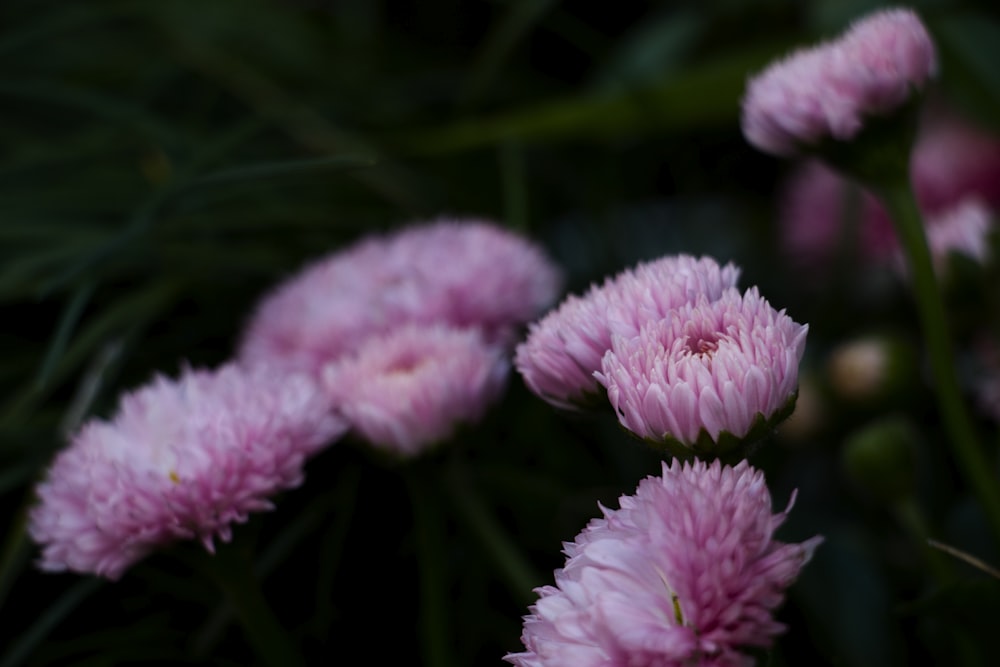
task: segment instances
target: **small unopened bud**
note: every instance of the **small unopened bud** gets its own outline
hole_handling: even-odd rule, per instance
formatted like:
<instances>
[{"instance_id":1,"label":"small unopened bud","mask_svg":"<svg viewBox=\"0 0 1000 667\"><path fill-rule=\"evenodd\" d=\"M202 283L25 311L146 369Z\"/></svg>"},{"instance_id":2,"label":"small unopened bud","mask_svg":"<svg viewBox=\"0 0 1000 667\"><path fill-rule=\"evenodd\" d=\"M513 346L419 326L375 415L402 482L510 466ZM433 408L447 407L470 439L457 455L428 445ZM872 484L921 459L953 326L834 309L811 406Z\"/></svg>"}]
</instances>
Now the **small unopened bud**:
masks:
<instances>
[{"instance_id":1,"label":"small unopened bud","mask_svg":"<svg viewBox=\"0 0 1000 667\"><path fill-rule=\"evenodd\" d=\"M850 341L839 346L831 353L828 363L829 380L833 391L841 398L854 402L884 401L896 392L905 393L914 382L913 373L915 362L912 350L900 340L885 336L871 336Z\"/></svg>"},{"instance_id":2,"label":"small unopened bud","mask_svg":"<svg viewBox=\"0 0 1000 667\"><path fill-rule=\"evenodd\" d=\"M851 435L844 444L842 452L842 461L846 474L861 489L876 500L887 504L902 500L912 495L915 484L915 467L914 444L919 436L909 420L899 416L889 416L869 425Z\"/></svg>"}]
</instances>

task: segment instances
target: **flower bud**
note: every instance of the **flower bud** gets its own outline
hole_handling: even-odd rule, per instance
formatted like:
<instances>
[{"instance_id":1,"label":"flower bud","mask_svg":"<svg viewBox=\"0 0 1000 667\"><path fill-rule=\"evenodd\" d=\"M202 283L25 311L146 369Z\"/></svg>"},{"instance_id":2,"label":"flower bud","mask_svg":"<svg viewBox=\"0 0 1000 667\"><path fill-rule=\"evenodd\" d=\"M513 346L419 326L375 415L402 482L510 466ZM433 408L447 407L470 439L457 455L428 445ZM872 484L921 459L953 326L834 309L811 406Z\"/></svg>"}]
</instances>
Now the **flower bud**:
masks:
<instances>
[{"instance_id":1,"label":"flower bud","mask_svg":"<svg viewBox=\"0 0 1000 667\"><path fill-rule=\"evenodd\" d=\"M908 420L900 416L890 416L870 424L850 436L844 444L842 452L842 463L848 477L866 493L878 501L887 504L902 500L913 494L915 483L915 467L914 444L918 437L916 430Z\"/></svg>"}]
</instances>

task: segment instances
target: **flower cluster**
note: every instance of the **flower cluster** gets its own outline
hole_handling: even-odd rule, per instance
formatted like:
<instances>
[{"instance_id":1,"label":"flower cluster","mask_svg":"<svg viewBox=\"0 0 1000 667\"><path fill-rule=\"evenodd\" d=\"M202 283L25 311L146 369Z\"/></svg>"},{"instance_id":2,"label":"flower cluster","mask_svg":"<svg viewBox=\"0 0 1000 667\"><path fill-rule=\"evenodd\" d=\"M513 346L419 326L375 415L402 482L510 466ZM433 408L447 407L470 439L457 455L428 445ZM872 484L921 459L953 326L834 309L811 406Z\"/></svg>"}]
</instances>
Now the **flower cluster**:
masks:
<instances>
[{"instance_id":1,"label":"flower cluster","mask_svg":"<svg viewBox=\"0 0 1000 667\"><path fill-rule=\"evenodd\" d=\"M215 537L228 541L233 523L245 521L249 513L271 508L269 495L301 484L306 459L350 430L397 453L411 455L451 434L458 424L477 420L504 387L509 368L506 347L518 327L539 314L554 298L560 275L538 248L519 237L485 223L443 222L405 230L387 238L368 239L311 267L264 300L250 324L239 360L214 370L185 371L176 381L158 377L150 384L124 396L113 418L87 422L55 461L37 491L39 503L32 509L29 532L43 548L43 569L91 572L113 579L157 547L178 539L200 539L210 552Z\"/></svg>"},{"instance_id":2,"label":"flower cluster","mask_svg":"<svg viewBox=\"0 0 1000 667\"><path fill-rule=\"evenodd\" d=\"M733 467L699 462L682 464L675 460L670 466L663 464L662 476L643 479L633 496L622 496L619 510L602 509L604 517L592 520L574 542L565 544L566 564L555 573L555 585L538 588L539 599L526 618L522 638L526 651L508 655L505 660L521 667L567 667L609 665L714 666L746 666L754 663L741 649L769 646L784 627L771 616L822 538L816 537L795 545L774 540L774 533L789 511L774 514L763 474L744 461Z\"/></svg>"},{"instance_id":3,"label":"flower cluster","mask_svg":"<svg viewBox=\"0 0 1000 667\"><path fill-rule=\"evenodd\" d=\"M262 366L250 370L231 363L214 371L188 370L175 380L158 377L150 384L123 396L112 419L90 421L76 433L70 446L59 454L37 490L39 502L30 512L29 533L43 549L40 567L50 571L69 570L117 579L132 564L157 548L178 539L200 539L211 552L214 535L228 542L232 523L245 521L249 513L272 508L268 496L302 483L304 460L345 432L347 424L332 413L312 380L303 375L277 374Z\"/></svg>"},{"instance_id":4,"label":"flower cluster","mask_svg":"<svg viewBox=\"0 0 1000 667\"><path fill-rule=\"evenodd\" d=\"M310 371L317 378L326 364L359 349L371 337L384 334L405 324L445 324L455 328L477 328L486 340L505 344L513 339L519 328L549 307L558 294L561 280L559 271L541 249L520 236L486 222L445 220L408 227L390 235L369 237L348 248L322 258L274 289L261 301L245 329L239 356L247 362L262 361Z\"/></svg>"},{"instance_id":5,"label":"flower cluster","mask_svg":"<svg viewBox=\"0 0 1000 667\"><path fill-rule=\"evenodd\" d=\"M560 283L560 273L539 247L519 236L483 221L441 221L410 227L384 237L371 237L314 263L264 297L247 326L240 353L242 360L305 370L319 380L332 406L348 420L353 432L374 445L400 455L414 455L451 434L458 424L476 421L504 387L509 368L505 349L522 326L554 302Z\"/></svg>"},{"instance_id":6,"label":"flower cluster","mask_svg":"<svg viewBox=\"0 0 1000 667\"><path fill-rule=\"evenodd\" d=\"M762 151L778 155L793 155L802 147L815 145L826 139L845 141L857 136L867 118L889 114L906 103L915 90L921 90L937 71L937 59L933 42L917 15L907 9L892 9L875 13L856 23L839 39L799 51L772 65L749 82L742 106L742 127L747 140Z\"/></svg>"},{"instance_id":7,"label":"flower cluster","mask_svg":"<svg viewBox=\"0 0 1000 667\"><path fill-rule=\"evenodd\" d=\"M993 227L992 218L1000 203L1000 139L937 105L925 114L910 160L910 181L924 217L929 246L939 271L946 269L949 255L957 252L981 263L988 261L988 237ZM810 269L809 275L822 275L836 249L844 247L843 238L850 226L844 223L850 218L857 219L855 238L850 245L863 261L877 264L892 261L900 267L899 245L888 213L872 193L855 185L819 161L809 160L800 165L788 179L783 192L780 221L784 251L797 266Z\"/></svg>"},{"instance_id":8,"label":"flower cluster","mask_svg":"<svg viewBox=\"0 0 1000 667\"><path fill-rule=\"evenodd\" d=\"M518 349L514 362L528 385L538 395L558 407L578 406L604 389L623 426L640 437L666 445L672 452L697 451L720 453L770 427L790 413L796 394L799 362L803 354L807 328L771 307L754 288L741 295L735 286L740 271L732 263L723 267L712 259L683 256L669 256L624 272L581 297L570 296L560 307L531 328L528 338Z\"/></svg>"},{"instance_id":9,"label":"flower cluster","mask_svg":"<svg viewBox=\"0 0 1000 667\"><path fill-rule=\"evenodd\" d=\"M601 389L593 373L600 371L602 358L611 347L612 335L636 336L644 322L662 318L676 308L702 295L710 299L718 299L726 288L735 286L740 271L731 263L721 267L713 258L680 255L665 257L628 269L599 285L594 285L581 297L571 295L555 310L538 322L531 325L528 337L516 350L515 365L532 391L553 405L569 409L584 404Z\"/></svg>"}]
</instances>

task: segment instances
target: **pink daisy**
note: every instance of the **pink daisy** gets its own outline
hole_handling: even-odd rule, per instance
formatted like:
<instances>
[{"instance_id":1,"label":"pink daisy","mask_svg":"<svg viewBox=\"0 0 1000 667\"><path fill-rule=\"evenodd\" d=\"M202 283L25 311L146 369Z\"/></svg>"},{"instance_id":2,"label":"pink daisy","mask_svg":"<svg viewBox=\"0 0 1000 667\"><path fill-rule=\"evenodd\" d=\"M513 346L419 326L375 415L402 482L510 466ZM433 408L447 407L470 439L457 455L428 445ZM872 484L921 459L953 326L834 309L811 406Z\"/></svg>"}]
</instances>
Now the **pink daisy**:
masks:
<instances>
[{"instance_id":1,"label":"pink daisy","mask_svg":"<svg viewBox=\"0 0 1000 667\"><path fill-rule=\"evenodd\" d=\"M701 296L713 300L719 298L725 289L736 284L740 271L732 263L722 266L709 257L696 258L688 255L677 255L646 262L606 280L601 286L594 285L582 297L570 296L555 310L538 322L531 325L528 337L516 350L515 365L531 391L557 407L572 408L585 404L601 390L593 375L601 366L601 360L611 345L612 335L635 336L645 322L658 320L675 308Z\"/></svg>"},{"instance_id":2,"label":"pink daisy","mask_svg":"<svg viewBox=\"0 0 1000 667\"><path fill-rule=\"evenodd\" d=\"M796 323L782 311L776 311L753 287L742 295L731 287L715 302L703 297L673 310L666 318L648 323L636 337L614 336L611 348L602 359L602 371L594 375L603 386L623 426L642 438L667 445L671 450L724 451L787 416L794 404L798 378L798 365L803 355L808 327Z\"/></svg>"},{"instance_id":3,"label":"pink daisy","mask_svg":"<svg viewBox=\"0 0 1000 667\"><path fill-rule=\"evenodd\" d=\"M374 445L400 455L413 456L449 437L459 425L478 421L503 390L509 370L509 363L501 349L485 343L478 331L452 329L441 326L409 325L381 337L372 338L358 350L356 355L345 357L325 368L322 380L327 395L355 432Z\"/></svg>"},{"instance_id":4,"label":"pink daisy","mask_svg":"<svg viewBox=\"0 0 1000 667\"><path fill-rule=\"evenodd\" d=\"M278 287L261 302L246 328L240 351L240 358L311 371L317 378L324 365L358 348L370 335L383 334L405 323L443 323L454 327L478 327L489 340L509 342L517 329L544 311L557 298L560 282L559 271L539 247L517 234L482 221L441 221L407 228L385 236L369 238L318 261Z\"/></svg>"},{"instance_id":5,"label":"pink daisy","mask_svg":"<svg viewBox=\"0 0 1000 667\"><path fill-rule=\"evenodd\" d=\"M742 127L747 140L762 151L778 155L791 155L801 147L815 144L827 138L843 141L853 139L869 117L887 115L906 103L915 90L921 90L937 70L935 47L929 35L916 13L905 9L890 9L874 13L857 22L839 39L797 52L773 64L749 82L742 106Z\"/></svg>"},{"instance_id":6,"label":"pink daisy","mask_svg":"<svg viewBox=\"0 0 1000 667\"><path fill-rule=\"evenodd\" d=\"M343 434L347 425L333 415L314 382L303 376L276 375L268 368L245 369L229 364L215 371L185 370L176 381L158 376L151 383L122 397L116 414L109 420L90 420L75 434L68 448L59 454L37 489L38 503L30 512L29 533L42 548L40 568L50 571L69 570L117 579L134 563L162 545L181 539L199 539L211 553L215 536L228 542L232 523L243 523L251 512L272 509L268 496L302 483L304 460Z\"/></svg>"},{"instance_id":7,"label":"pink daisy","mask_svg":"<svg viewBox=\"0 0 1000 667\"><path fill-rule=\"evenodd\" d=\"M555 585L538 588L539 599L525 620L522 638L526 650L504 658L519 667L744 667L754 663L741 649L770 646L784 628L772 615L821 540L818 536L799 544L783 544L772 537L790 509L774 515L763 474L744 461L734 467L698 462L681 464L675 459L671 465L663 464L662 476L643 479L633 496L621 496L619 510L602 509L603 518L593 519L573 543L565 543L566 565L555 573Z\"/></svg>"}]
</instances>

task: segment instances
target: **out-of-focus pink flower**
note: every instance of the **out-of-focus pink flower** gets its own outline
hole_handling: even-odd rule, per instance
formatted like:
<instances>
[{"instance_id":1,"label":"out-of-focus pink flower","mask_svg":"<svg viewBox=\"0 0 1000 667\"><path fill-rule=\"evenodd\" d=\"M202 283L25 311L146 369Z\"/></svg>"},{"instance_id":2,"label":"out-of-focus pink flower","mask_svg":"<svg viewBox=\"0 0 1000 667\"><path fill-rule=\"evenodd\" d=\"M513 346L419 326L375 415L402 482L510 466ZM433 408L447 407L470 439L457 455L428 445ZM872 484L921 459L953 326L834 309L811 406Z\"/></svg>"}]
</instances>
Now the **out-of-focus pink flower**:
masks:
<instances>
[{"instance_id":1,"label":"out-of-focus pink flower","mask_svg":"<svg viewBox=\"0 0 1000 667\"><path fill-rule=\"evenodd\" d=\"M778 155L789 155L827 138L844 141L856 137L867 117L887 115L903 105L914 91L922 89L936 71L936 53L930 37L917 15L906 8L878 11L857 22L837 40L799 51L773 64L749 82L742 106L742 127L747 140L762 151Z\"/></svg>"},{"instance_id":2,"label":"out-of-focus pink flower","mask_svg":"<svg viewBox=\"0 0 1000 667\"><path fill-rule=\"evenodd\" d=\"M956 251L983 262L988 260L985 240L991 225L989 213L1000 206L1000 140L938 105L924 115L910 164L911 183L923 213L929 242L940 270L949 252ZM888 214L874 195L848 180L818 160L808 160L794 170L782 188L779 221L782 248L789 259L810 278L824 275L835 253L850 239L859 258L867 262L882 263L898 255L899 245Z\"/></svg>"},{"instance_id":3,"label":"out-of-focus pink flower","mask_svg":"<svg viewBox=\"0 0 1000 667\"><path fill-rule=\"evenodd\" d=\"M976 196L993 209L1000 207L1000 138L990 133L939 104L932 105L923 118L918 139L911 156L910 169L911 182L922 210L928 214L936 214L954 208L960 201Z\"/></svg>"},{"instance_id":4,"label":"out-of-focus pink flower","mask_svg":"<svg viewBox=\"0 0 1000 667\"><path fill-rule=\"evenodd\" d=\"M510 343L517 329L547 309L557 297L561 278L557 268L538 246L511 232L485 222L444 220L408 228L383 237L373 237L318 261L278 287L260 303L245 332L240 353L241 358L307 370L318 376L323 366L352 351L371 335L382 334L404 323L443 323L454 327L477 327L487 339Z\"/></svg>"},{"instance_id":5,"label":"out-of-focus pink flower","mask_svg":"<svg viewBox=\"0 0 1000 667\"><path fill-rule=\"evenodd\" d=\"M948 210L943 211L927 219L925 224L928 244L938 275L943 274L947 268L947 261L952 253L962 254L982 264L988 260L989 251L988 236L992 226L992 214L983 202L977 199L969 199Z\"/></svg>"},{"instance_id":6,"label":"out-of-focus pink flower","mask_svg":"<svg viewBox=\"0 0 1000 667\"><path fill-rule=\"evenodd\" d=\"M871 262L881 262L887 260L899 246L888 214L874 195L848 180L819 160L806 160L789 175L780 192L779 230L782 249L789 261L802 271L803 280L817 279L827 274L832 260L838 252L856 253L859 259Z\"/></svg>"},{"instance_id":7,"label":"out-of-focus pink flower","mask_svg":"<svg viewBox=\"0 0 1000 667\"><path fill-rule=\"evenodd\" d=\"M485 343L478 331L452 329L441 326L408 325L381 337L374 337L360 347L356 355L347 356L328 366L323 373L323 386L330 400L358 434L377 447L405 456L415 455L449 437L459 425L478 421L504 388L510 365L501 349Z\"/></svg>"},{"instance_id":8,"label":"out-of-focus pink flower","mask_svg":"<svg viewBox=\"0 0 1000 667\"><path fill-rule=\"evenodd\" d=\"M725 434L742 440L758 425L769 425L775 419L784 418L794 405L798 376L798 365L803 355L808 327L796 323L782 311L776 311L753 287L742 295L735 289L729 289L715 302L702 298L678 308L667 317L647 324L635 337L613 336L612 346L602 359L602 371L595 376L605 388L623 426L644 439L711 451Z\"/></svg>"},{"instance_id":9,"label":"out-of-focus pink flower","mask_svg":"<svg viewBox=\"0 0 1000 667\"><path fill-rule=\"evenodd\" d=\"M387 252L393 265L405 267L405 275L419 295L401 315L409 321L425 323L441 323L458 328L478 328L487 340L510 341L514 330L537 317L554 303L561 287L561 272L538 246L510 231L485 222L443 220L431 224L403 229L387 239Z\"/></svg>"},{"instance_id":10,"label":"out-of-focus pink flower","mask_svg":"<svg viewBox=\"0 0 1000 667\"><path fill-rule=\"evenodd\" d=\"M783 544L772 537L792 506L775 515L763 475L744 461L733 467L697 462L680 464L676 459L669 467L664 462L662 476L643 479L634 496L621 496L619 510L602 509L604 517L592 520L573 543L565 543L566 565L555 573L555 585L538 588L539 599L525 620L522 638L526 651L504 658L519 667L623 667L627 665L745 667L754 663L743 649L769 646L785 628L772 615L822 539L818 536L799 544Z\"/></svg>"},{"instance_id":11,"label":"out-of-focus pink flower","mask_svg":"<svg viewBox=\"0 0 1000 667\"><path fill-rule=\"evenodd\" d=\"M301 484L305 459L346 432L346 425L332 411L313 381L304 376L277 374L265 366L248 370L231 364L215 371L186 370L176 381L157 376L152 383L124 396L113 419L88 421L74 436L69 447L59 454L37 490L38 504L30 511L29 534L42 547L41 568L50 571L72 570L117 579L131 565L164 544L180 539L199 539L212 552L214 535L228 542L232 523L245 521L249 513L271 509L269 495Z\"/></svg>"},{"instance_id":12,"label":"out-of-focus pink flower","mask_svg":"<svg viewBox=\"0 0 1000 667\"><path fill-rule=\"evenodd\" d=\"M606 351L611 347L612 335L635 336L645 322L658 320L677 307L702 296L710 300L718 299L725 289L736 285L740 271L731 263L721 266L712 258L677 255L642 263L590 288L582 297L570 296L555 310L538 322L531 325L528 337L516 350L515 365L531 391L557 407L570 408L586 403L589 396L597 394L601 389L594 376Z\"/></svg>"}]
</instances>

